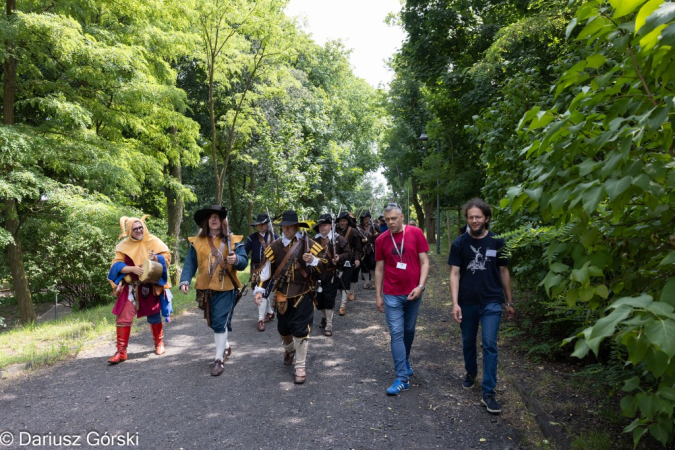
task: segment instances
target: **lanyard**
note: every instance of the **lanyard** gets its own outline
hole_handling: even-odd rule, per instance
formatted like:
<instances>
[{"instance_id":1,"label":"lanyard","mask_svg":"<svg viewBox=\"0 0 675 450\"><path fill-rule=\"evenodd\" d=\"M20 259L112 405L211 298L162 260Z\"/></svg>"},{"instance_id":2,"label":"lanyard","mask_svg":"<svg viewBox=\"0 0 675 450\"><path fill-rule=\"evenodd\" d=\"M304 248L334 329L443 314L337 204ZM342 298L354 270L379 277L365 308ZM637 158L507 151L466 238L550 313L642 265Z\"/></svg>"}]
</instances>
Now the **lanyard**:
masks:
<instances>
[{"instance_id":1,"label":"lanyard","mask_svg":"<svg viewBox=\"0 0 675 450\"><path fill-rule=\"evenodd\" d=\"M403 260L402 255L404 251L405 228L406 227L404 224L403 231L403 236L401 244L401 248L400 252L395 241L392 233L390 231L390 235L396 252L400 257L400 261L402 264Z\"/></svg>"}]
</instances>

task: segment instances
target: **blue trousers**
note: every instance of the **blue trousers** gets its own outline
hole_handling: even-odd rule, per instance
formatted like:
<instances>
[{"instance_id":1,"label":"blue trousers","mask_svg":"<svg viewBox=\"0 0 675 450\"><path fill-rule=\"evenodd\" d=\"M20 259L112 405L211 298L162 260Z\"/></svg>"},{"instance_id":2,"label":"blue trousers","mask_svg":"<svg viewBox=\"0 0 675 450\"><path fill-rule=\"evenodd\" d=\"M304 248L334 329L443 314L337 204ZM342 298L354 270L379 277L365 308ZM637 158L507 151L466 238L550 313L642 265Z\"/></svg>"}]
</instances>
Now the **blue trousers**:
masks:
<instances>
[{"instance_id":1,"label":"blue trousers","mask_svg":"<svg viewBox=\"0 0 675 450\"><path fill-rule=\"evenodd\" d=\"M407 295L399 295L397 296L384 294L385 314L388 327L389 327L391 340L391 350L396 372L396 377L404 382L408 381L406 362L408 361L415 333L415 327L422 296L421 294L415 301L407 301Z\"/></svg>"},{"instance_id":2,"label":"blue trousers","mask_svg":"<svg viewBox=\"0 0 675 450\"><path fill-rule=\"evenodd\" d=\"M235 296L233 289L229 291L215 292L210 300L210 307L211 327L214 333L224 333L226 328L230 322L233 312ZM231 331L229 326L227 331Z\"/></svg>"},{"instance_id":3,"label":"blue trousers","mask_svg":"<svg viewBox=\"0 0 675 450\"><path fill-rule=\"evenodd\" d=\"M481 335L483 356L483 374L482 389L483 395L494 395L497 381L497 368L498 360L497 335L502 313L502 305L498 303L489 303L485 305L469 304L461 305L462 319L460 326L462 337L463 353L466 371L476 377L477 371L477 336L479 323L482 331Z\"/></svg>"}]
</instances>

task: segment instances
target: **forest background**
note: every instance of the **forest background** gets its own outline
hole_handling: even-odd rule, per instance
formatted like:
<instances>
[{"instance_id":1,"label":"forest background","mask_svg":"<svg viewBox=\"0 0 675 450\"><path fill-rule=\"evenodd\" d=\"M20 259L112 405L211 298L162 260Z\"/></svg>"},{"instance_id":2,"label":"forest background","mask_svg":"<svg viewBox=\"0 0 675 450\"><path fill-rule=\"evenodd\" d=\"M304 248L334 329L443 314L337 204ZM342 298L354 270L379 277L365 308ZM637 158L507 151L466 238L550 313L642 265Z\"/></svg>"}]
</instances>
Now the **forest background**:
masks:
<instances>
[{"instance_id":1,"label":"forest background","mask_svg":"<svg viewBox=\"0 0 675 450\"><path fill-rule=\"evenodd\" d=\"M218 202L229 207L232 230L244 234L254 213L268 206L274 215L292 206L307 218L344 205L356 212L370 208L376 189L369 173L381 166L397 201L409 198L408 216L415 217L434 244L437 221L462 226L460 206L479 193L496 208L492 227L507 239L519 292L520 336L533 356L564 359L571 355L595 365L621 396L621 409L632 421L626 428L636 443L647 433L665 445L673 442L675 397L675 181L672 119L675 106L675 3L661 0L407 0L388 22L403 27L409 37L389 64L396 74L388 90L376 90L350 72L349 51L338 41L317 46L283 12L283 0L155 0L125 5L99 0L8 1L0 27L3 91L0 243L7 248L8 259L0 264L0 279L10 281L23 323L35 319L32 296L55 291L81 308L108 301L104 280L119 228L116 221L123 215L150 213L149 229L170 243L177 257L186 236L197 231L190 218L195 209ZM433 212L437 200L443 207L440 217Z\"/></svg>"}]
</instances>

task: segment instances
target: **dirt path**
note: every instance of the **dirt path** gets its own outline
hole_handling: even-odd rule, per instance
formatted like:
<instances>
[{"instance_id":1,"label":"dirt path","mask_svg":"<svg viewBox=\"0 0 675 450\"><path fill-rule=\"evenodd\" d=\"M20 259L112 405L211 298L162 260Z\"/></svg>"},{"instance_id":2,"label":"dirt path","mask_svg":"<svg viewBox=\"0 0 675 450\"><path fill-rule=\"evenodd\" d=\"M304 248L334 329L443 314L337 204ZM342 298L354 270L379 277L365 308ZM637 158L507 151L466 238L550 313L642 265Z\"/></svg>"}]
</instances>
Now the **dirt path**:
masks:
<instances>
[{"instance_id":1,"label":"dirt path","mask_svg":"<svg viewBox=\"0 0 675 450\"><path fill-rule=\"evenodd\" d=\"M357 290L357 301L349 303L347 316L335 318L333 338L323 337L318 326L312 330L307 368L308 382L300 387L293 384L292 368L282 365L282 353L274 320L263 333L256 330L257 313L249 294L236 309L231 338L233 353L221 377L210 377L214 338L196 309L175 319L166 329L167 354L155 357L149 328L130 338L129 361L114 367L104 362L114 351L112 341L82 352L73 360L0 384L0 440L4 430L13 434L14 442L9 448L32 448L20 445L20 432L42 435L53 444L66 435L80 437L78 448L88 448L87 435L130 435L132 446L145 449L204 449L229 448L292 449L357 449L404 448L505 449L528 448L522 439L524 408L500 382L504 414L499 417L489 415L479 403L479 390L465 391L460 384L463 374L461 352L454 325L444 322L450 314L443 315L442 269L434 268L433 282L422 305L411 361L415 371L410 390L395 398L384 395L394 376L384 315L374 309L374 291ZM39 448L70 448L63 445L43 445ZM321 319L317 311L315 325Z\"/></svg>"}]
</instances>

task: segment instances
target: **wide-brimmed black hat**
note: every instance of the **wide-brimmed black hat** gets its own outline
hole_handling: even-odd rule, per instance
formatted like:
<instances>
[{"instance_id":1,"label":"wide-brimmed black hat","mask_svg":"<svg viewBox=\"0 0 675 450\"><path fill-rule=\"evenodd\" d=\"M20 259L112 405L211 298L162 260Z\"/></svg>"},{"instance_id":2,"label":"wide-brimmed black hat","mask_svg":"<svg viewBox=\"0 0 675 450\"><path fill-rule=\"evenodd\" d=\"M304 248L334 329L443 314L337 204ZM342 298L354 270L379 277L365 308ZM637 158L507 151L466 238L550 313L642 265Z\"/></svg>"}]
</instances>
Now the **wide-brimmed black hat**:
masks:
<instances>
[{"instance_id":1,"label":"wide-brimmed black hat","mask_svg":"<svg viewBox=\"0 0 675 450\"><path fill-rule=\"evenodd\" d=\"M347 219L349 225L353 227L355 226L355 220L353 216L350 212L345 211L343 212L342 212L338 215L337 220L338 221L341 219Z\"/></svg>"},{"instance_id":2,"label":"wide-brimmed black hat","mask_svg":"<svg viewBox=\"0 0 675 450\"><path fill-rule=\"evenodd\" d=\"M378 222L380 220L384 220L384 216L382 215L381 214L378 218Z\"/></svg>"},{"instance_id":3,"label":"wide-brimmed black hat","mask_svg":"<svg viewBox=\"0 0 675 450\"><path fill-rule=\"evenodd\" d=\"M318 232L319 228L319 225L324 224L331 224L332 222L332 216L329 214L322 214L316 223L313 228Z\"/></svg>"},{"instance_id":4,"label":"wide-brimmed black hat","mask_svg":"<svg viewBox=\"0 0 675 450\"><path fill-rule=\"evenodd\" d=\"M366 210L361 213L360 218L362 219L366 217L370 217L372 218L371 212L367 210Z\"/></svg>"},{"instance_id":5,"label":"wide-brimmed black hat","mask_svg":"<svg viewBox=\"0 0 675 450\"><path fill-rule=\"evenodd\" d=\"M249 223L250 226L256 226L262 224L268 223L270 221L269 216L265 213L259 213L257 216L256 221L253 223Z\"/></svg>"},{"instance_id":6,"label":"wide-brimmed black hat","mask_svg":"<svg viewBox=\"0 0 675 450\"><path fill-rule=\"evenodd\" d=\"M197 225L200 227L203 225L204 220L209 218L214 213L220 216L221 220L227 218L227 209L219 205L212 205L208 208L205 208L197 211L194 215L194 219Z\"/></svg>"},{"instance_id":7,"label":"wide-brimmed black hat","mask_svg":"<svg viewBox=\"0 0 675 450\"><path fill-rule=\"evenodd\" d=\"M305 228L310 228L308 224L304 222L299 222L298 216L296 211L292 210L283 211L281 223L280 221L279 226L287 226L298 225Z\"/></svg>"}]
</instances>

